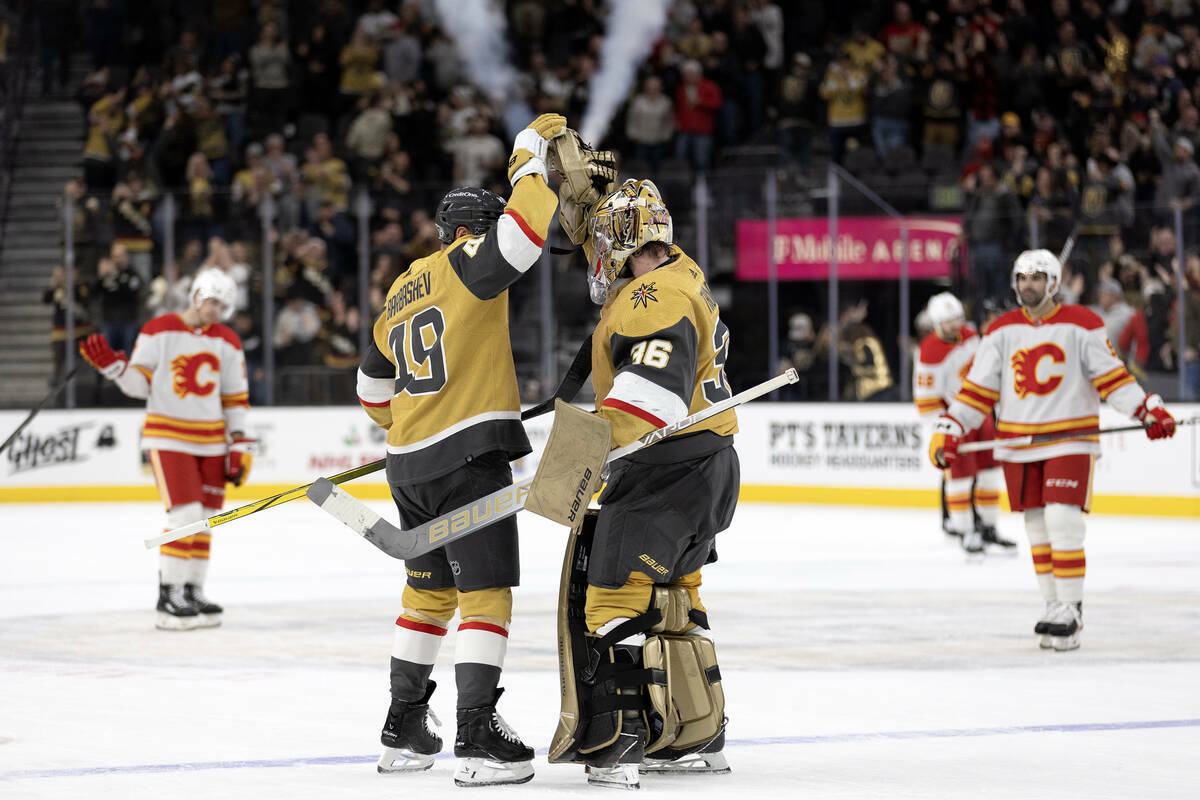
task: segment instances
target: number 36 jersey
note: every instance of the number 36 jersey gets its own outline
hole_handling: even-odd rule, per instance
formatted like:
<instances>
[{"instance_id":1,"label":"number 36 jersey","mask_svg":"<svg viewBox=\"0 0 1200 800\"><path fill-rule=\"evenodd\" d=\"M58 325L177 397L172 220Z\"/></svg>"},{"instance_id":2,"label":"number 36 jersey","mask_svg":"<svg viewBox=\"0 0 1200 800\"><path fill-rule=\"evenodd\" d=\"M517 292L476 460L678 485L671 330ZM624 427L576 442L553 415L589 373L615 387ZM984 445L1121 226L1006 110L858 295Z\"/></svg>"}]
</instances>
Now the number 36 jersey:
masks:
<instances>
[{"instance_id":1,"label":"number 36 jersey","mask_svg":"<svg viewBox=\"0 0 1200 800\"><path fill-rule=\"evenodd\" d=\"M539 257L556 204L556 197L537 174L520 179L496 225L484 235L460 238L444 250L413 262L391 287L358 372L358 398L373 421L387 429L388 479L394 485L420 483L448 474L476 456L492 450L503 451L511 461L532 451L520 420L519 396L509 335L507 290Z\"/></svg>"},{"instance_id":2,"label":"number 36 jersey","mask_svg":"<svg viewBox=\"0 0 1200 800\"><path fill-rule=\"evenodd\" d=\"M641 277L631 280L608 298L592 340L592 376L598 412L611 422L616 447L626 445L656 428L669 424L731 396L724 370L729 340L728 330L719 317L719 309L696 263L673 245L667 262ZM687 430L688 434L707 430L725 437L737 432L736 414L731 408Z\"/></svg>"}]
</instances>

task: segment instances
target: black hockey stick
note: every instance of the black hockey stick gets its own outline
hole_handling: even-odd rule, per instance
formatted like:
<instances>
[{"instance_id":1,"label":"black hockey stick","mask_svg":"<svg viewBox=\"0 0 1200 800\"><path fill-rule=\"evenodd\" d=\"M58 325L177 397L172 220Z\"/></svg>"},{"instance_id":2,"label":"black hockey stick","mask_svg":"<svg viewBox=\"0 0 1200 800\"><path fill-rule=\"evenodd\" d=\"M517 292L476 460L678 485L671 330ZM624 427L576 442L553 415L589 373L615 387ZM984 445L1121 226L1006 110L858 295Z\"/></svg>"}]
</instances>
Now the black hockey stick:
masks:
<instances>
[{"instance_id":1,"label":"black hockey stick","mask_svg":"<svg viewBox=\"0 0 1200 800\"><path fill-rule=\"evenodd\" d=\"M1069 441L1106 434L1139 431L1143 431L1147 426L1140 424L1112 428L1075 431L1051 432L1004 439L998 439L960 444L958 453L967 453L993 449L999 447L1022 447L1064 441ZM1200 418L1185 418L1176 420L1176 426L1196 423Z\"/></svg>"},{"instance_id":2,"label":"black hockey stick","mask_svg":"<svg viewBox=\"0 0 1200 800\"><path fill-rule=\"evenodd\" d=\"M560 398L567 402L571 402L591 373L591 347L592 337L590 333L581 344L566 374L552 396L538 405L524 411L521 415L521 419L525 420L552 411L556 399Z\"/></svg>"},{"instance_id":3,"label":"black hockey stick","mask_svg":"<svg viewBox=\"0 0 1200 800\"><path fill-rule=\"evenodd\" d=\"M243 505L143 540L148 549L189 536L304 496L307 490L315 484L310 483ZM333 484L341 484L378 471L386 467L386 457L359 466L330 477L317 479ZM547 401L521 413L521 419L525 420L547 412L553 408L554 396ZM565 378L558 391L562 392L564 387L569 385ZM572 396L579 390L577 385L571 392ZM590 347L590 335L585 343ZM578 365L573 363L572 370ZM580 361L577 354L576 362Z\"/></svg>"},{"instance_id":4,"label":"black hockey stick","mask_svg":"<svg viewBox=\"0 0 1200 800\"><path fill-rule=\"evenodd\" d=\"M411 529L400 529L381 517L364 504L329 481L317 480L307 491L308 497L325 511L388 555L398 559L413 558L445 545L514 514L525 506L532 478L527 478ZM629 444L611 451L605 460L609 463L662 440L697 423L798 380L796 369L789 369L785 373L656 430Z\"/></svg>"},{"instance_id":5,"label":"black hockey stick","mask_svg":"<svg viewBox=\"0 0 1200 800\"><path fill-rule=\"evenodd\" d=\"M4 451L32 421L44 406L59 394L67 385L84 362L80 359L67 373L58 385L53 388L28 414L24 420L0 446L0 454Z\"/></svg>"}]
</instances>

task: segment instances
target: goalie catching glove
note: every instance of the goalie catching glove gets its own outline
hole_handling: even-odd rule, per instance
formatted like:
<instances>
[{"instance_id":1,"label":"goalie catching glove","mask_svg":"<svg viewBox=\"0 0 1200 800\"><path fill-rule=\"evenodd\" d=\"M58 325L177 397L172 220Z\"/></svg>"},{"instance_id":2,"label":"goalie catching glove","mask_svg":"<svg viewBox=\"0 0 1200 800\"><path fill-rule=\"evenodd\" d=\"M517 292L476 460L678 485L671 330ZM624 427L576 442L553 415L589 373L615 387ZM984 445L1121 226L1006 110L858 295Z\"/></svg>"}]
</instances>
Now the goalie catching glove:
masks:
<instances>
[{"instance_id":1,"label":"goalie catching glove","mask_svg":"<svg viewBox=\"0 0 1200 800\"><path fill-rule=\"evenodd\" d=\"M226 457L225 480L236 486L241 486L247 479L253 459L253 454L257 447L257 439L246 436L240 432L234 432L231 436L231 440Z\"/></svg>"},{"instance_id":2,"label":"goalie catching glove","mask_svg":"<svg viewBox=\"0 0 1200 800\"><path fill-rule=\"evenodd\" d=\"M107 379L114 380L122 375L128 363L125 351L113 351L103 334L95 333L80 341L79 350L81 356Z\"/></svg>"},{"instance_id":3,"label":"goalie catching glove","mask_svg":"<svg viewBox=\"0 0 1200 800\"><path fill-rule=\"evenodd\" d=\"M552 142L548 152L550 168L561 176L562 182L559 187L559 219L563 229L574 244L581 245L586 237L587 209L615 188L617 172L614 152L595 150L589 147L575 130L569 128Z\"/></svg>"},{"instance_id":4,"label":"goalie catching glove","mask_svg":"<svg viewBox=\"0 0 1200 800\"><path fill-rule=\"evenodd\" d=\"M561 135L566 130L566 120L563 116L553 113L540 115L529 126L518 133L514 140L513 151L508 163L508 174L511 185L515 186L518 180L527 175L536 174L548 182L546 163L548 140Z\"/></svg>"},{"instance_id":5,"label":"goalie catching glove","mask_svg":"<svg viewBox=\"0 0 1200 800\"><path fill-rule=\"evenodd\" d=\"M965 433L960 423L947 415L942 415L937 422L930 440L929 455L934 466L943 469L948 468L957 458L959 441Z\"/></svg>"}]
</instances>

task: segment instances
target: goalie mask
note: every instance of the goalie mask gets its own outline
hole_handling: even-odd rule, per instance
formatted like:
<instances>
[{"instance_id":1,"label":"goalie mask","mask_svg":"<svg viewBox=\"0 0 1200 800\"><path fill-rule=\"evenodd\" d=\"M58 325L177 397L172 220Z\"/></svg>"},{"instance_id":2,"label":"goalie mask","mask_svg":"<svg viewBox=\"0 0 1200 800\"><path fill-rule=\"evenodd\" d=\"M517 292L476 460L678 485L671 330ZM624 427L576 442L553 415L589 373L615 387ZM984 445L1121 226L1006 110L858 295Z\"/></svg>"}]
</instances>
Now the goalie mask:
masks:
<instances>
[{"instance_id":1,"label":"goalie mask","mask_svg":"<svg viewBox=\"0 0 1200 800\"><path fill-rule=\"evenodd\" d=\"M1042 249L1024 251L1019 255L1014 263L1012 274L1011 285L1019 303L1026 305L1021 299L1017 286L1017 275L1035 275L1039 273L1045 274L1047 279L1045 295L1029 307L1036 307L1047 298L1051 298L1058 292L1061 282L1062 267L1057 257L1048 250Z\"/></svg>"},{"instance_id":2,"label":"goalie mask","mask_svg":"<svg viewBox=\"0 0 1200 800\"><path fill-rule=\"evenodd\" d=\"M192 305L199 306L207 299L214 299L223 305L221 319L226 320L233 314L237 297L237 287L235 281L223 270L212 268L200 270L195 276L191 290Z\"/></svg>"},{"instance_id":3,"label":"goalie mask","mask_svg":"<svg viewBox=\"0 0 1200 800\"><path fill-rule=\"evenodd\" d=\"M628 179L615 191L601 199L592 209L588 221L588 235L583 247L588 260L590 294L593 301L601 305L618 280L630 277L625 269L629 256L649 242L658 241L670 245L673 239L673 227L670 215L655 184L649 180Z\"/></svg>"}]
</instances>

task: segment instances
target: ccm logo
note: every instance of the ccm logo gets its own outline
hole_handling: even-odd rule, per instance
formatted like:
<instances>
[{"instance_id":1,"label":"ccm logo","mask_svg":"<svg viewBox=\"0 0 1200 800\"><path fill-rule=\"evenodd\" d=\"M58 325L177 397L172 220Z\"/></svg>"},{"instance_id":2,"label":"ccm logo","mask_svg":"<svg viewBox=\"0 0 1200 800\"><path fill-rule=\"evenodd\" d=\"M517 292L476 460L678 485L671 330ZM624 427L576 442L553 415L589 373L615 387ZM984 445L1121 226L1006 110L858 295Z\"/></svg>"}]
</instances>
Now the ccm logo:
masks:
<instances>
[{"instance_id":1,"label":"ccm logo","mask_svg":"<svg viewBox=\"0 0 1200 800\"><path fill-rule=\"evenodd\" d=\"M1075 480L1062 478L1053 478L1045 480L1045 484L1047 487L1068 488L1077 488L1079 483Z\"/></svg>"}]
</instances>

